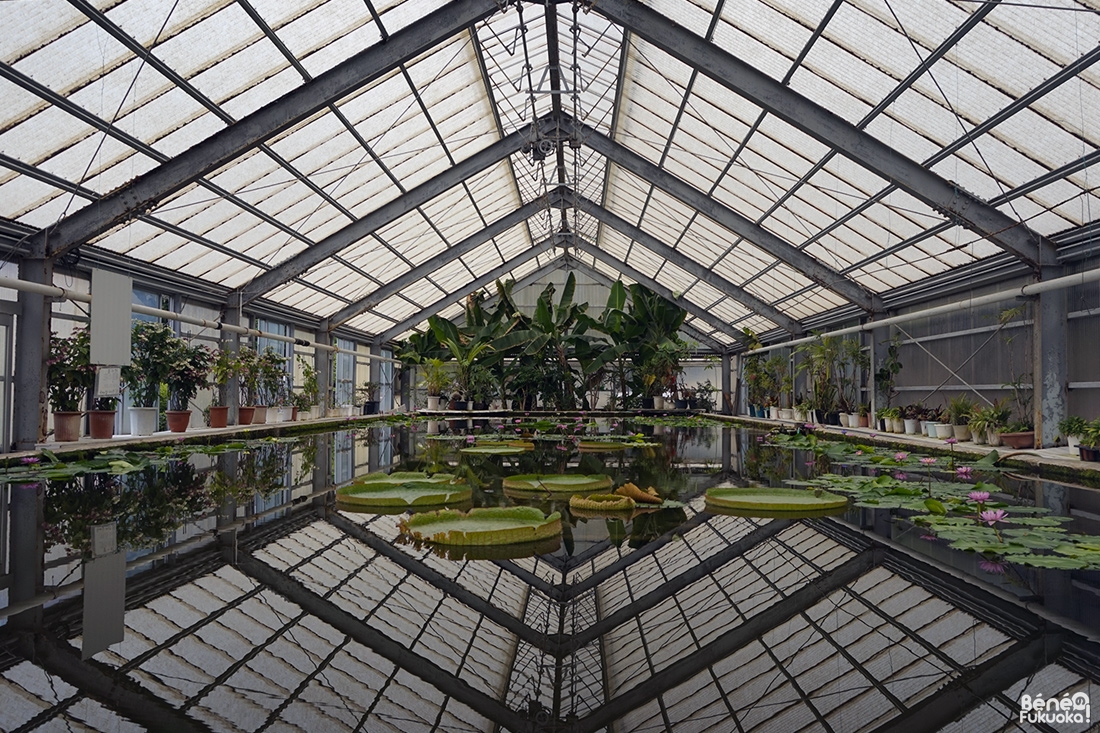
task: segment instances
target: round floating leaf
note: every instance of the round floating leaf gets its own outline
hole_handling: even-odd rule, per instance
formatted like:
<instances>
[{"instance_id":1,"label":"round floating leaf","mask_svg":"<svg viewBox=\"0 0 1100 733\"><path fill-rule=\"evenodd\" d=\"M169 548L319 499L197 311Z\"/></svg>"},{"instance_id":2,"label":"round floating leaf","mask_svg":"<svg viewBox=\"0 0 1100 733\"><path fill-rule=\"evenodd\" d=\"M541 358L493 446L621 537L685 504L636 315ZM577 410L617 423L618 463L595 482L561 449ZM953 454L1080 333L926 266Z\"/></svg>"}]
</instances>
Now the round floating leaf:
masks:
<instances>
[{"instance_id":1,"label":"round floating leaf","mask_svg":"<svg viewBox=\"0 0 1100 733\"><path fill-rule=\"evenodd\" d=\"M357 483L337 489L337 501L346 504L386 507L441 506L471 500L472 490L465 485L436 482L417 481L400 484L392 484L388 482Z\"/></svg>"},{"instance_id":2,"label":"round floating leaf","mask_svg":"<svg viewBox=\"0 0 1100 733\"><path fill-rule=\"evenodd\" d=\"M423 544L431 548L433 553L439 556L452 561L518 559L557 552L561 546L561 536L559 534L552 537L534 541L511 544L496 545L466 546L435 544L429 542L416 544Z\"/></svg>"},{"instance_id":3,"label":"round floating leaf","mask_svg":"<svg viewBox=\"0 0 1100 733\"><path fill-rule=\"evenodd\" d=\"M630 511L635 508L635 501L630 497L613 494L593 494L586 496L575 495L570 497L569 504L571 510L580 510L590 512L617 512Z\"/></svg>"},{"instance_id":4,"label":"round floating leaf","mask_svg":"<svg viewBox=\"0 0 1100 733\"><path fill-rule=\"evenodd\" d=\"M500 445L484 445L481 444L460 449L459 453L478 455L514 455L523 453L528 450L522 446Z\"/></svg>"},{"instance_id":5,"label":"round floating leaf","mask_svg":"<svg viewBox=\"0 0 1100 733\"><path fill-rule=\"evenodd\" d=\"M400 522L400 530L414 539L439 544L462 546L506 545L547 539L561 535L561 520L558 511L546 516L540 510L530 507L508 507L504 508L478 508L465 513L449 510L414 515Z\"/></svg>"},{"instance_id":6,"label":"round floating leaf","mask_svg":"<svg viewBox=\"0 0 1100 733\"><path fill-rule=\"evenodd\" d=\"M818 490L753 487L748 488L734 487L716 487L707 491L706 498L708 510L719 509L748 513L752 516L808 517L840 512L846 508L848 501L846 497Z\"/></svg>"},{"instance_id":7,"label":"round floating leaf","mask_svg":"<svg viewBox=\"0 0 1100 733\"><path fill-rule=\"evenodd\" d=\"M530 491L548 493L573 493L599 490L609 488L612 484L610 477L603 475L560 474L552 475L526 474L508 477L503 479L503 488L520 491Z\"/></svg>"},{"instance_id":8,"label":"round floating leaf","mask_svg":"<svg viewBox=\"0 0 1100 733\"><path fill-rule=\"evenodd\" d=\"M582 441L577 445L578 451L587 453L614 452L625 450L629 445L622 443L599 441Z\"/></svg>"},{"instance_id":9,"label":"round floating leaf","mask_svg":"<svg viewBox=\"0 0 1100 733\"><path fill-rule=\"evenodd\" d=\"M430 475L425 472L395 472L388 474L380 472L357 477L351 486L359 484L372 484L385 483L397 485L413 482L424 483L461 483L462 479L448 473L438 473Z\"/></svg>"}]
</instances>

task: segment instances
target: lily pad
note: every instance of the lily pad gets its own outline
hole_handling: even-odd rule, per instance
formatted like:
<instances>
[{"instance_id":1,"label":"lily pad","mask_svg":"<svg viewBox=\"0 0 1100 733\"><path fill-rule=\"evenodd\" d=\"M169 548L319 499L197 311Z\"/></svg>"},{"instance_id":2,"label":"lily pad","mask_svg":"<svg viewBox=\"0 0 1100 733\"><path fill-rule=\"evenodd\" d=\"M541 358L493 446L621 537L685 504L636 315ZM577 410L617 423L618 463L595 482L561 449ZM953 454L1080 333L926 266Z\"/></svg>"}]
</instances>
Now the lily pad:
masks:
<instances>
[{"instance_id":1,"label":"lily pad","mask_svg":"<svg viewBox=\"0 0 1100 733\"><path fill-rule=\"evenodd\" d=\"M399 526L402 532L413 539L447 545L464 546L510 545L518 543L533 542L559 536L561 532L561 513L555 512L548 516L539 510L531 507L507 507L503 508L477 508L465 513L449 510L414 515L401 521Z\"/></svg>"},{"instance_id":2,"label":"lily pad","mask_svg":"<svg viewBox=\"0 0 1100 733\"><path fill-rule=\"evenodd\" d=\"M629 445L622 443L602 441L582 441L577 445L577 449L581 452L591 453L624 451Z\"/></svg>"},{"instance_id":3,"label":"lily pad","mask_svg":"<svg viewBox=\"0 0 1100 733\"><path fill-rule=\"evenodd\" d=\"M504 444L502 445L476 445L460 449L459 453L478 455L511 455L522 454L528 450L523 447Z\"/></svg>"},{"instance_id":4,"label":"lily pad","mask_svg":"<svg viewBox=\"0 0 1100 733\"><path fill-rule=\"evenodd\" d=\"M753 487L716 487L706 491L707 510L718 509L750 513L749 516L783 517L798 517L821 516L830 513L839 513L847 507L848 501L846 497L827 492L801 489Z\"/></svg>"},{"instance_id":5,"label":"lily pad","mask_svg":"<svg viewBox=\"0 0 1100 733\"><path fill-rule=\"evenodd\" d=\"M586 496L575 495L570 497L569 504L571 510L580 510L590 512L621 512L632 511L635 507L635 502L631 497L612 494L593 494Z\"/></svg>"},{"instance_id":6,"label":"lily pad","mask_svg":"<svg viewBox=\"0 0 1100 733\"><path fill-rule=\"evenodd\" d=\"M436 482L417 481L400 484L394 484L387 482L357 483L339 488L336 493L338 502L360 506L365 505L384 507L440 506L471 500L472 490L465 485Z\"/></svg>"},{"instance_id":7,"label":"lily pad","mask_svg":"<svg viewBox=\"0 0 1100 733\"><path fill-rule=\"evenodd\" d=\"M561 534L544 539L513 544L495 545L466 546L435 544L428 542L413 542L417 545L429 547L434 554L452 561L518 559L556 553L561 547Z\"/></svg>"},{"instance_id":8,"label":"lily pad","mask_svg":"<svg viewBox=\"0 0 1100 733\"><path fill-rule=\"evenodd\" d=\"M605 475L557 474L547 475L527 474L513 476L504 478L502 484L504 489L549 493L566 493L589 492L609 488L612 484L611 478Z\"/></svg>"},{"instance_id":9,"label":"lily pad","mask_svg":"<svg viewBox=\"0 0 1100 733\"><path fill-rule=\"evenodd\" d=\"M404 484L412 482L423 483L458 483L462 481L452 474L446 473L437 473L430 475L425 472L394 472L389 474L380 472L369 474L356 478L354 483L345 488L361 484L374 484L383 483L395 485Z\"/></svg>"}]
</instances>

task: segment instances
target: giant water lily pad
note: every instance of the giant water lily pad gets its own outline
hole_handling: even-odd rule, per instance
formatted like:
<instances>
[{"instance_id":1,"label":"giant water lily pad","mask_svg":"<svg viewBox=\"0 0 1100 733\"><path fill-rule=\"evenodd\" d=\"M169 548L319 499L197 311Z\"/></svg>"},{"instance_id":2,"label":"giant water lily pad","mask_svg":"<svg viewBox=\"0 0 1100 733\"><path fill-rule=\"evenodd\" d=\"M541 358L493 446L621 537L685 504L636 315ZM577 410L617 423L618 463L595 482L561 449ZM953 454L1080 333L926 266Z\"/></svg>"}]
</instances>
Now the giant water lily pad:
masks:
<instances>
[{"instance_id":1,"label":"giant water lily pad","mask_svg":"<svg viewBox=\"0 0 1100 733\"><path fill-rule=\"evenodd\" d=\"M561 513L555 512L546 517L541 510L530 507L505 507L501 508L477 508L465 513L449 510L414 515L401 521L399 526L402 532L413 539L446 545L469 546L509 545L548 539L561 535Z\"/></svg>"},{"instance_id":2,"label":"giant water lily pad","mask_svg":"<svg viewBox=\"0 0 1100 733\"><path fill-rule=\"evenodd\" d=\"M818 516L841 512L847 507L848 501L846 497L819 490L759 487L715 487L706 492L707 511L721 510L725 513L734 512L743 516L784 517L796 518Z\"/></svg>"},{"instance_id":3,"label":"giant water lily pad","mask_svg":"<svg viewBox=\"0 0 1100 733\"><path fill-rule=\"evenodd\" d=\"M599 490L609 488L612 484L611 478L605 475L557 474L545 475L529 474L506 477L502 481L503 488L518 491L527 491L549 493L572 493Z\"/></svg>"},{"instance_id":4,"label":"giant water lily pad","mask_svg":"<svg viewBox=\"0 0 1100 733\"><path fill-rule=\"evenodd\" d=\"M593 518L628 515L633 511L636 505L632 498L615 494L593 494L588 496L574 495L570 497L569 506L572 514L579 517Z\"/></svg>"},{"instance_id":5,"label":"giant water lily pad","mask_svg":"<svg viewBox=\"0 0 1100 733\"><path fill-rule=\"evenodd\" d=\"M425 472L401 472L385 473L379 472L357 477L349 487L364 484L376 484L380 483L397 485L414 482L421 483L461 483L462 479L448 473L437 473L429 475Z\"/></svg>"},{"instance_id":6,"label":"giant water lily pad","mask_svg":"<svg viewBox=\"0 0 1100 733\"><path fill-rule=\"evenodd\" d=\"M578 451L588 453L611 452L624 451L629 445L620 442L598 441L582 441L577 445Z\"/></svg>"},{"instance_id":7,"label":"giant water lily pad","mask_svg":"<svg viewBox=\"0 0 1100 733\"><path fill-rule=\"evenodd\" d=\"M398 507L441 506L471 500L472 490L465 485L439 482L416 481L399 484L393 484L388 482L356 483L337 489L337 502L359 506Z\"/></svg>"},{"instance_id":8,"label":"giant water lily pad","mask_svg":"<svg viewBox=\"0 0 1100 733\"><path fill-rule=\"evenodd\" d=\"M460 449L460 453L476 455L513 455L525 453L528 449L522 446L503 444L495 444L485 445L479 444L472 446Z\"/></svg>"}]
</instances>

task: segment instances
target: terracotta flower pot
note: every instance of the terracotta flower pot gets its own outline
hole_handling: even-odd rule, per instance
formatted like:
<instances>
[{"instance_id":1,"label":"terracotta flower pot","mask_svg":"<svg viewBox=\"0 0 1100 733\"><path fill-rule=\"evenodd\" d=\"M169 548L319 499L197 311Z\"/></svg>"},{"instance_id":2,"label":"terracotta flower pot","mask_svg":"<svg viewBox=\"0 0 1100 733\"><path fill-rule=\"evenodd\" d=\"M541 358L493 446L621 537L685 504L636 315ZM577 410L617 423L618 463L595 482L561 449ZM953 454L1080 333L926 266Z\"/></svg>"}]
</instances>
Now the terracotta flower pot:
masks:
<instances>
[{"instance_id":1,"label":"terracotta flower pot","mask_svg":"<svg viewBox=\"0 0 1100 733\"><path fill-rule=\"evenodd\" d=\"M1034 442L1034 431L1022 431L1024 432L1001 433L1000 437L1003 444L1016 450L1033 448Z\"/></svg>"},{"instance_id":2,"label":"terracotta flower pot","mask_svg":"<svg viewBox=\"0 0 1100 733\"><path fill-rule=\"evenodd\" d=\"M172 432L185 432L189 426L191 411L187 410L177 411L168 409L165 413L169 430Z\"/></svg>"},{"instance_id":3,"label":"terracotta flower pot","mask_svg":"<svg viewBox=\"0 0 1100 733\"><path fill-rule=\"evenodd\" d=\"M58 442L68 442L80 440L81 435L81 412L58 411L54 413L54 440Z\"/></svg>"},{"instance_id":4,"label":"terracotta flower pot","mask_svg":"<svg viewBox=\"0 0 1100 733\"><path fill-rule=\"evenodd\" d=\"M297 406L293 406L292 408L290 421L298 421L299 408Z\"/></svg>"},{"instance_id":5,"label":"terracotta flower pot","mask_svg":"<svg viewBox=\"0 0 1100 733\"><path fill-rule=\"evenodd\" d=\"M209 427L214 428L222 428L227 427L228 421L228 406L211 406L209 409Z\"/></svg>"},{"instance_id":6,"label":"terracotta flower pot","mask_svg":"<svg viewBox=\"0 0 1100 733\"><path fill-rule=\"evenodd\" d=\"M238 425L249 425L253 422L255 410L255 406L242 406L238 408Z\"/></svg>"},{"instance_id":7,"label":"terracotta flower pot","mask_svg":"<svg viewBox=\"0 0 1100 733\"><path fill-rule=\"evenodd\" d=\"M116 410L92 410L88 412L89 418L89 437L96 439L109 439L113 437Z\"/></svg>"}]
</instances>

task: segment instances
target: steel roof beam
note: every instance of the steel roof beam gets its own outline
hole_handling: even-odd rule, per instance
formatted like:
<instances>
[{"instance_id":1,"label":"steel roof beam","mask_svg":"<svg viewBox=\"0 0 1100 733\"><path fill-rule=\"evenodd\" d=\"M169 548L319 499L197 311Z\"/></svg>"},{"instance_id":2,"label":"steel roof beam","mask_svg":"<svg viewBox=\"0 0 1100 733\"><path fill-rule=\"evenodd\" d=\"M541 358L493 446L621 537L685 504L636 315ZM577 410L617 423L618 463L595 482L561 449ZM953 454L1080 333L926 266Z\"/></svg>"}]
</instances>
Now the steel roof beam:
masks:
<instances>
[{"instance_id":1,"label":"steel roof beam","mask_svg":"<svg viewBox=\"0 0 1100 733\"><path fill-rule=\"evenodd\" d=\"M700 263L666 244L617 215L596 203L577 194L560 191L561 201L570 206L575 204L578 208L646 247L666 260L689 273L793 334L805 332L799 322Z\"/></svg>"},{"instance_id":2,"label":"steel roof beam","mask_svg":"<svg viewBox=\"0 0 1100 733\"><path fill-rule=\"evenodd\" d=\"M883 307L880 297L751 220L737 213L701 191L589 126L576 123L577 133L583 142L616 164L654 185L786 264L821 286L840 295L867 312L881 311Z\"/></svg>"},{"instance_id":3,"label":"steel roof beam","mask_svg":"<svg viewBox=\"0 0 1100 733\"><path fill-rule=\"evenodd\" d=\"M881 141L778 81L635 0L600 0L592 10L637 34L675 58L709 76L715 81L894 184L946 216L951 217L1034 267L1056 263L1056 250L1053 243L979 198L900 153Z\"/></svg>"},{"instance_id":4,"label":"steel roof beam","mask_svg":"<svg viewBox=\"0 0 1100 733\"><path fill-rule=\"evenodd\" d=\"M585 252L653 291L671 302L684 308L691 315L705 322L725 334L739 341L744 340L744 334L707 310L686 299L677 297L672 291L649 276L644 274L597 246L579 237L574 237L571 244L581 251Z\"/></svg>"},{"instance_id":5,"label":"steel roof beam","mask_svg":"<svg viewBox=\"0 0 1100 733\"><path fill-rule=\"evenodd\" d=\"M523 133L516 131L395 199L381 206L365 216L349 224L241 287L240 291L242 302L246 304L303 273L443 193L522 149L525 137Z\"/></svg>"},{"instance_id":6,"label":"steel roof beam","mask_svg":"<svg viewBox=\"0 0 1100 733\"><path fill-rule=\"evenodd\" d=\"M967 712L1002 694L1020 680L1031 676L1058 656L1062 645L1062 637L1041 635L1029 640L1022 640L977 666L966 670L936 691L905 711L899 716L886 721L875 729L873 733L919 733L923 731L936 730L962 718Z\"/></svg>"},{"instance_id":7,"label":"steel roof beam","mask_svg":"<svg viewBox=\"0 0 1100 733\"><path fill-rule=\"evenodd\" d=\"M394 278L363 298L349 305L322 321L322 329L331 330L375 306L412 284L436 272L442 267L494 238L523 223L546 207L545 200L536 200L528 203L419 265Z\"/></svg>"},{"instance_id":8,"label":"steel roof beam","mask_svg":"<svg viewBox=\"0 0 1100 733\"><path fill-rule=\"evenodd\" d=\"M431 304L382 333L378 337L381 343L388 342L410 328L436 314L466 294L477 290L490 284L520 265L545 252L537 247L531 247L468 284L459 291L447 295ZM561 263L555 260L536 271L544 274L560 267Z\"/></svg>"},{"instance_id":9,"label":"steel roof beam","mask_svg":"<svg viewBox=\"0 0 1100 733\"><path fill-rule=\"evenodd\" d=\"M229 126L103 198L98 205L84 208L45 230L45 237L35 237L47 256L55 257L125 221L136 211L145 212L165 197L226 164L275 135L302 121L334 100L344 97L499 10L500 6L493 0L451 0L453 1L390 36L386 41L375 44Z\"/></svg>"},{"instance_id":10,"label":"steel roof beam","mask_svg":"<svg viewBox=\"0 0 1100 733\"><path fill-rule=\"evenodd\" d=\"M881 551L869 549L863 551L726 632L694 653L681 658L635 685L580 720L570 729L574 733L594 733L668 691L684 683L791 618L813 607L834 592L853 582L876 566L881 558Z\"/></svg>"},{"instance_id":11,"label":"steel roof beam","mask_svg":"<svg viewBox=\"0 0 1100 733\"><path fill-rule=\"evenodd\" d=\"M528 722L517 713L489 695L441 668L429 659L407 648L336 605L330 600L317 595L298 580L242 551L238 555L238 568L248 576L296 604L305 611L336 629L408 673L417 677L443 694L453 698L488 718L516 731L529 730Z\"/></svg>"}]
</instances>

